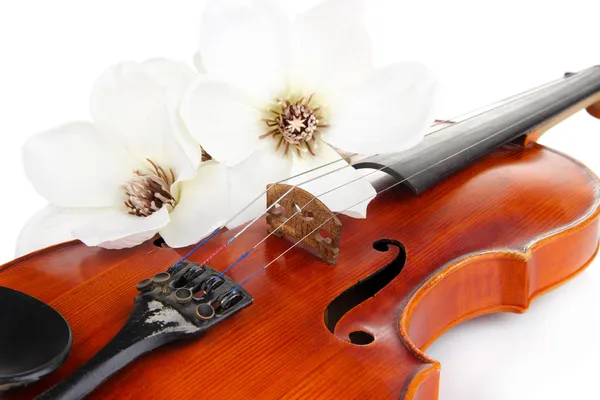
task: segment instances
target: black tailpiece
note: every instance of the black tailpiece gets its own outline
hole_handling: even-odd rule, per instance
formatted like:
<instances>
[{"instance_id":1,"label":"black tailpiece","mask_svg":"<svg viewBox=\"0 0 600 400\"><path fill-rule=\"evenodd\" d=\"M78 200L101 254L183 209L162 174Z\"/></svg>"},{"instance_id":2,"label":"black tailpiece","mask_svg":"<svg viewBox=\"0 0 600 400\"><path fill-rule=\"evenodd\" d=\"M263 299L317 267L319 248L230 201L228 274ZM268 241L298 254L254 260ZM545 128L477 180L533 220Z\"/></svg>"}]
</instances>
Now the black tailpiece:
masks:
<instances>
[{"instance_id":1,"label":"black tailpiece","mask_svg":"<svg viewBox=\"0 0 600 400\"><path fill-rule=\"evenodd\" d=\"M133 310L127 322L112 340L92 358L72 375L37 398L46 400L53 399L70 400L81 399L116 372L141 355L176 339L199 336L202 332L251 304L253 299L246 291L238 287L236 283L212 268L195 263L183 262L172 267L168 270L138 283L137 288L140 292L135 298Z\"/></svg>"}]
</instances>

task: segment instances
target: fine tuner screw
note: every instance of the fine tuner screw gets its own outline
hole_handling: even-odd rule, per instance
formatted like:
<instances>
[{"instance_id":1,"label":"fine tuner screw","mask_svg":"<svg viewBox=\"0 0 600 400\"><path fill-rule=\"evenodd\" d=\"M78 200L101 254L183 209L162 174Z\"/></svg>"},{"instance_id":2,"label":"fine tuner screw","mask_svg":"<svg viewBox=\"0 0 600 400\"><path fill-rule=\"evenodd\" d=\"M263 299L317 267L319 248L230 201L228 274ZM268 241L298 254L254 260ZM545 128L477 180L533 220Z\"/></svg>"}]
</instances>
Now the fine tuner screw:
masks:
<instances>
[{"instance_id":1,"label":"fine tuner screw","mask_svg":"<svg viewBox=\"0 0 600 400\"><path fill-rule=\"evenodd\" d=\"M168 294L168 287L167 283L171 277L170 273L166 272L162 272L157 274L152 278L152 281L162 287L162 291L161 289L162 294Z\"/></svg>"},{"instance_id":2,"label":"fine tuner screw","mask_svg":"<svg viewBox=\"0 0 600 400\"><path fill-rule=\"evenodd\" d=\"M200 319L205 320L209 320L215 316L215 311L211 304L206 303L202 303L196 307L196 314Z\"/></svg>"},{"instance_id":3,"label":"fine tuner screw","mask_svg":"<svg viewBox=\"0 0 600 400\"><path fill-rule=\"evenodd\" d=\"M177 302L178 303L184 305L188 304L192 301L193 293L190 289L186 288L180 288L175 291L174 295Z\"/></svg>"},{"instance_id":4,"label":"fine tuner screw","mask_svg":"<svg viewBox=\"0 0 600 400\"><path fill-rule=\"evenodd\" d=\"M141 281L136 284L136 287L138 291L143 292L150 290L152 287L153 281L151 278L147 278Z\"/></svg>"}]
</instances>

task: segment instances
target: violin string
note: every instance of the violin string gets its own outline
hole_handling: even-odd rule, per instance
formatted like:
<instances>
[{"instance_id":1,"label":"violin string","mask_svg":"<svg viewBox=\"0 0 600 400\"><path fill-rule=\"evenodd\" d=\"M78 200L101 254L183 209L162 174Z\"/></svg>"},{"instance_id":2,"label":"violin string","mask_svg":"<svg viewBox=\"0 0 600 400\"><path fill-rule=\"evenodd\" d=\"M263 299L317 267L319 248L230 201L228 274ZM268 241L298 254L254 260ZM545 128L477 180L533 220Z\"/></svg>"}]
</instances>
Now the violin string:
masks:
<instances>
[{"instance_id":1,"label":"violin string","mask_svg":"<svg viewBox=\"0 0 600 400\"><path fill-rule=\"evenodd\" d=\"M494 109L501 105L510 104L509 100L517 100L529 94L532 94L538 91L551 86L563 80L567 77L564 76L554 80L505 98L495 102L475 109L459 115L455 117L448 120L443 120L438 122L438 124L445 123L459 123L471 118L471 116L476 116L481 114L486 111ZM435 133L439 130L436 130L429 133L430 134Z\"/></svg>"},{"instance_id":2,"label":"violin string","mask_svg":"<svg viewBox=\"0 0 600 400\"><path fill-rule=\"evenodd\" d=\"M247 230L256 222L288 195L294 189L348 167L354 165L349 163L341 167L305 181L293 186L289 189L260 214L247 224L235 235L218 248L203 261L199 266L204 266L220 253ZM301 176L310 173L343 160L344 158L341 159L334 161L282 180L271 185L270 187L255 198L243 208L200 242L189 252L169 269L174 269L217 234L225 227L257 201L267 194L270 189L275 185ZM268 235L256 245L249 250L219 275L221 277L234 266L248 255L271 235ZM453 121L441 120L435 122L433 126L449 122L456 123ZM345 157L345 159L350 159L359 153L353 153ZM430 134L445 128L445 127L429 133Z\"/></svg>"},{"instance_id":3,"label":"violin string","mask_svg":"<svg viewBox=\"0 0 600 400\"><path fill-rule=\"evenodd\" d=\"M420 174L484 142L529 119L550 109L553 105L551 105L530 115L481 140L421 170L383 189L375 194L367 197L338 212L335 213L310 232L297 241L274 259L258 270L239 284L234 287L231 293L234 293L260 274L307 238L323 227L327 223L333 219L336 216L366 201L368 201L374 198L378 195L388 191L395 187ZM578 96L577 94L567 97L567 101Z\"/></svg>"},{"instance_id":4,"label":"violin string","mask_svg":"<svg viewBox=\"0 0 600 400\"><path fill-rule=\"evenodd\" d=\"M219 247L202 262L199 266L204 266L220 253L239 237L261 218L266 215L268 211L275 206L296 188L304 185L351 166L354 164L349 163L336 169L302 182L291 187L259 215L248 223L236 234ZM245 211L253 204L264 196L275 185L301 176L310 173L343 160L344 158L331 162L277 182L273 184L228 220L199 243L189 252L175 264L171 268L175 268L183 262L196 251L217 234L226 226ZM275 232L280 228L278 227L254 246L246 252L218 276L221 277L249 254ZM454 124L454 117L452 121L438 121L435 125L450 122ZM345 157L349 159L359 153L353 153ZM380 171L392 165L389 165L372 172L373 173ZM446 126L429 133L430 134L441 130L447 128ZM349 184L357 180L357 179L347 183ZM281 226L286 224L288 218ZM320 195L326 194L334 190L331 190L326 193Z\"/></svg>"},{"instance_id":5,"label":"violin string","mask_svg":"<svg viewBox=\"0 0 600 400\"><path fill-rule=\"evenodd\" d=\"M258 247L277 232L291 220L315 200L336 190L388 168L389 168L403 161L403 159L384 166L362 176L353 179L313 197L303 206L299 208L281 224L271 231L256 244L243 253L225 269L219 273L218 278L222 277L250 254ZM482 114L488 110L495 104L510 104L509 100L515 101L521 98L526 94L531 93L556 83L565 78L561 78L556 80L499 101L491 105L485 106L480 108L481 112L472 111L454 118L450 121L439 121L439 123L450 122L454 124L468 120ZM264 215L274 206L296 187L292 187L287 192L268 207L265 212L256 218L237 234L233 239L238 237ZM205 265L231 243L228 241L207 258L201 265ZM454 122L455 119L464 117L462 115L469 115L458 122ZM450 126L446 126L430 133L438 132ZM338 169L339 170L350 166L353 164L348 164Z\"/></svg>"},{"instance_id":6,"label":"violin string","mask_svg":"<svg viewBox=\"0 0 600 400\"><path fill-rule=\"evenodd\" d=\"M264 216L274 207L296 188L330 175L353 165L348 163L340 167L304 181L296 185L292 185L289 189L278 198L259 215L248 223L236 234L229 239L222 245L218 248L201 263L200 266L204 266L245 232L255 223ZM274 185L271 185L259 198L263 197ZM250 249L242 258L243 259L254 249ZM331 162L321 167L321 168L332 164L334 162ZM348 156L351 157L357 154L356 152ZM255 199L248 207L256 201ZM340 159L335 162L342 160L344 159ZM222 276L223 273L219 275Z\"/></svg>"},{"instance_id":7,"label":"violin string","mask_svg":"<svg viewBox=\"0 0 600 400\"><path fill-rule=\"evenodd\" d=\"M292 176L277 182L260 194L211 233L203 239L169 269L170 272L175 269L200 248L225 228L229 224L265 195L276 184L282 183L318 170L344 160L344 157L336 160ZM255 218L240 231L221 246L200 264L205 265L222 251L261 218L274 206L291 192L295 188L316 180L353 165L349 163L341 167L303 182L292 187L282 195L260 215ZM508 100L520 98L527 94L551 85L565 78L561 78L537 87L506 98L491 104L457 116L448 121L439 121L438 124L449 122L453 125L479 115L488 110L493 109L496 104L505 104ZM232 268L236 264L249 255L253 250L267 239L272 234L269 234L253 247L244 254L224 271L218 276L221 276ZM391 167L394 163L364 176L366 177L385 168ZM344 186L343 185L335 188L325 193L321 193L319 196L324 195ZM449 127L445 126L427 134L435 133ZM301 209L295 214L289 218L280 226L284 225L292 218L301 211ZM348 159L358 154L354 153L347 156ZM355 179L346 184L350 184L359 179Z\"/></svg>"},{"instance_id":8,"label":"violin string","mask_svg":"<svg viewBox=\"0 0 600 400\"><path fill-rule=\"evenodd\" d=\"M295 175L281 180L272 185L260 194L217 228L211 233L203 239L178 261L169 268L171 272L188 258L196 251L204 245L212 238L220 232L230 223L243 213L251 206L265 195L275 184L279 184L305 175L318 170L334 164L344 160L343 158L338 159L314 168ZM352 153L347 157L352 157L358 154L356 153ZM282 196L283 198L287 193Z\"/></svg>"}]
</instances>

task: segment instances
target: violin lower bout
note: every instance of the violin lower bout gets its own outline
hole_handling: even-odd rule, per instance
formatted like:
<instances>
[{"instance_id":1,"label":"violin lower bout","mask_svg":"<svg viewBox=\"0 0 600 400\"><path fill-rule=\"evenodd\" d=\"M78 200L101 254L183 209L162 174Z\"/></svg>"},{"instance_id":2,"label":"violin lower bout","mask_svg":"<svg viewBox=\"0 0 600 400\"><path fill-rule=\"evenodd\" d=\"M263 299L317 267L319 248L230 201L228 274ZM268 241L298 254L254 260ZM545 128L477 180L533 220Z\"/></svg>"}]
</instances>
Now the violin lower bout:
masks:
<instances>
[{"instance_id":1,"label":"violin lower bout","mask_svg":"<svg viewBox=\"0 0 600 400\"><path fill-rule=\"evenodd\" d=\"M441 365L427 356L423 350L444 331L461 322L483 314L500 311L524 312L533 298L576 274L594 257L598 244L599 187L597 178L580 163L535 143L527 147L508 144L418 196L402 189L389 191L370 202L367 219L340 218L343 225L338 264L331 266L300 249L293 249L245 287L254 299L253 305L206 332L200 339L163 347L130 364L91 394L91 399L125 398L282 399L374 399L437 400ZM0 285L14 287L49 303L64 315L72 327L74 339L71 357L61 369L38 384L6 394L9 399L30 398L71 373L108 342L125 321L132 307L136 282L164 270L189 249L159 248L150 243L125 251L94 250L75 242L44 250L0 267ZM385 238L401 243L407 254L403 269L376 293L341 315L331 333L324 314L334 299L360 281L397 261L397 249L375 250L372 244ZM238 283L243 281L290 246L286 240L273 237L227 274ZM221 271L264 236L268 228L265 223L255 225L212 261L211 266ZM237 231L230 231L216 237L190 259L200 263ZM358 331L372 336L373 342L366 344L349 339Z\"/></svg>"}]
</instances>

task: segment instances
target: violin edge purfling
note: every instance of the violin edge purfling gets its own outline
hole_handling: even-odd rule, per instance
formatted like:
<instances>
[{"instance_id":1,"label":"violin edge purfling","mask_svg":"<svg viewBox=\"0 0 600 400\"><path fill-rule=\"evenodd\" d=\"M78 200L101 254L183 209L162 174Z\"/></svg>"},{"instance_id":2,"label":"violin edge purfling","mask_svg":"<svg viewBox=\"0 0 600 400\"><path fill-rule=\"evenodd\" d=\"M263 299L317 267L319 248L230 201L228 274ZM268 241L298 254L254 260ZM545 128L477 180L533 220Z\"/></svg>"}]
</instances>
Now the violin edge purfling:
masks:
<instances>
[{"instance_id":1,"label":"violin edge purfling","mask_svg":"<svg viewBox=\"0 0 600 400\"><path fill-rule=\"evenodd\" d=\"M499 312L524 313L529 309L531 303L539 297L577 277L592 263L599 251L600 229L600 196L588 215L577 222L551 234L538 237L522 250L510 249L500 249L473 253L444 265L414 291L405 304L399 323L399 333L405 346L418 358L422 360L425 364L403 388L403 400L427 399L436 400L438 395L441 364L424 353L429 346L450 329L476 317ZM505 282L495 288L496 299L508 298L502 302L485 304L479 308L475 306L477 302L473 292L466 291L471 297L472 309L466 312L462 310L445 310L446 315L437 321L435 326L420 325L424 315L430 315L435 313L430 299L443 296L445 292L464 288L457 281L470 270L479 269L482 274L490 274L481 282L490 286L490 278ZM522 282L522 287L515 287L506 283L513 279L516 274ZM547 267L558 263L562 267L560 272L543 270ZM597 191L600 186L600 181L596 181Z\"/></svg>"}]
</instances>

